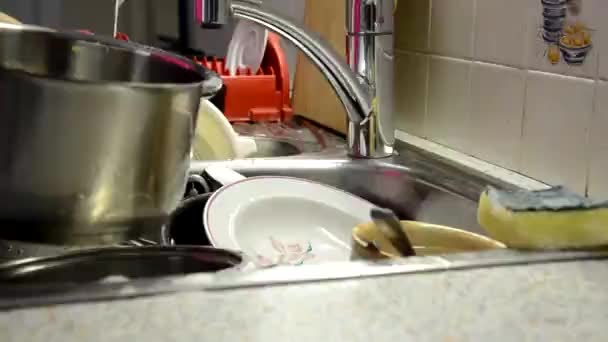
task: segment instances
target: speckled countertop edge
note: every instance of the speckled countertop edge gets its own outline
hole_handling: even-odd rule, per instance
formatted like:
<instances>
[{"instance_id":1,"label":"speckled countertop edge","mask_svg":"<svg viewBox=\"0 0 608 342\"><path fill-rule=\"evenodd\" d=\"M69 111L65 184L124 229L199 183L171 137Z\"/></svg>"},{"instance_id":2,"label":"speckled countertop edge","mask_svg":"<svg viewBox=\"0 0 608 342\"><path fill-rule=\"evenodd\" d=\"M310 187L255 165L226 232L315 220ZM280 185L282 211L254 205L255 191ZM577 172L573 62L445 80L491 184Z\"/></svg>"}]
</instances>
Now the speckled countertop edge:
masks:
<instances>
[{"instance_id":1,"label":"speckled countertop edge","mask_svg":"<svg viewBox=\"0 0 608 342\"><path fill-rule=\"evenodd\" d=\"M604 327L608 321L608 292L604 289L608 276L608 264L601 260L473 270L461 272L403 275L365 279L220 291L185 293L121 301L76 304L0 312L0 341L201 341L275 341L371 341L396 340L421 341L605 341Z\"/></svg>"}]
</instances>

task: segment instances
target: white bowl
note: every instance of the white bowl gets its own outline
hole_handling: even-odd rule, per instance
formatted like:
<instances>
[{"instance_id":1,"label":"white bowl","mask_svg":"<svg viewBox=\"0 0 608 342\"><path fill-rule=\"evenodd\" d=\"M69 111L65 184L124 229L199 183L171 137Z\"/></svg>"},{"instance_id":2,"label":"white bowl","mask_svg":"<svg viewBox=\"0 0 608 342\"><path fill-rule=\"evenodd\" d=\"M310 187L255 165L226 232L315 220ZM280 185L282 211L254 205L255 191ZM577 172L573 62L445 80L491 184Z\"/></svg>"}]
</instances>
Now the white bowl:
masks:
<instances>
[{"instance_id":1,"label":"white bowl","mask_svg":"<svg viewBox=\"0 0 608 342\"><path fill-rule=\"evenodd\" d=\"M234 130L229 122L222 112L214 105L209 101L205 99L201 99L199 108L197 124L192 149L193 153L192 158L195 160L222 160L242 158L257 151L256 141L251 138L239 136Z\"/></svg>"},{"instance_id":2,"label":"white bowl","mask_svg":"<svg viewBox=\"0 0 608 342\"><path fill-rule=\"evenodd\" d=\"M258 24L244 20L239 21L234 30L233 35L229 44L226 56L226 68L229 72L231 76L235 76L238 70L249 68L252 74L256 74L261 65L265 52L268 36L268 31Z\"/></svg>"}]
</instances>

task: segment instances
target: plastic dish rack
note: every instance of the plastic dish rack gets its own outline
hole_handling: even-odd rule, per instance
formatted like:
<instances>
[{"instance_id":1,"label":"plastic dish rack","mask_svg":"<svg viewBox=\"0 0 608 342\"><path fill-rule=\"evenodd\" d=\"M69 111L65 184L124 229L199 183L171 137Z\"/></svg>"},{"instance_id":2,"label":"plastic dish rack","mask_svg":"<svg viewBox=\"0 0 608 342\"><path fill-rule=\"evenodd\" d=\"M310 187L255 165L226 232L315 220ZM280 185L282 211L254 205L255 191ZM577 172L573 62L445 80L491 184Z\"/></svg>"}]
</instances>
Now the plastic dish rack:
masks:
<instances>
[{"instance_id":1,"label":"plastic dish rack","mask_svg":"<svg viewBox=\"0 0 608 342\"><path fill-rule=\"evenodd\" d=\"M255 72L249 69L239 69L236 76L230 76L225 67L224 59L218 58L195 58L195 61L221 75L225 85L224 105L223 112L230 122L286 121L292 117L293 113L289 94L290 83L288 65L283 51L280 45L280 39L276 34L270 33L264 57L260 69Z\"/></svg>"},{"instance_id":2,"label":"plastic dish rack","mask_svg":"<svg viewBox=\"0 0 608 342\"><path fill-rule=\"evenodd\" d=\"M223 58L212 58L202 57L194 58L195 62L199 63L205 67L216 72L222 77L224 84L223 91L213 101L231 122L252 122L289 121L293 115L290 97L290 81L288 65L283 51L280 44L280 37L273 33L269 33L268 41L261 67L255 73L248 68L238 70L237 75L231 76L226 69ZM116 39L128 41L130 37L120 32L116 35Z\"/></svg>"}]
</instances>

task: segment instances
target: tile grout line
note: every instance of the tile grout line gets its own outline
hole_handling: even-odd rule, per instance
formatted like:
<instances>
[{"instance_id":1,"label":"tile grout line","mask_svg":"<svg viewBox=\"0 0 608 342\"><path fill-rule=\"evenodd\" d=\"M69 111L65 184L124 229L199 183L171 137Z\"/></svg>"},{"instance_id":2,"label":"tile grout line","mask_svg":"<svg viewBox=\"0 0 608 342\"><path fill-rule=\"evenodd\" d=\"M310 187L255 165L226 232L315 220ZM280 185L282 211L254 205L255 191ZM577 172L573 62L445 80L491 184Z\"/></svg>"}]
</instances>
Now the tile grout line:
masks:
<instances>
[{"instance_id":1,"label":"tile grout line","mask_svg":"<svg viewBox=\"0 0 608 342\"><path fill-rule=\"evenodd\" d=\"M423 137L428 137L427 129L429 105L429 101L430 97L429 95L430 87L430 68L431 68L430 64L431 62L430 57L425 56L424 58L426 66L425 75L426 73L425 86L425 92L423 120L423 127L422 129L423 133Z\"/></svg>"},{"instance_id":2,"label":"tile grout line","mask_svg":"<svg viewBox=\"0 0 608 342\"><path fill-rule=\"evenodd\" d=\"M471 58L447 55L439 53L435 53L430 51L423 51L414 49L410 50L396 48L395 51L401 54L414 54L423 55L445 59L458 60L462 62L466 62L477 63L504 68L518 69L519 70L545 74L550 75L555 75L568 78L589 80L594 81L598 79L602 81L608 81L608 78L604 78L595 76L594 77L580 76L559 72L554 72L533 68L527 68L511 64L500 63L479 59L472 57Z\"/></svg>"},{"instance_id":3,"label":"tile grout line","mask_svg":"<svg viewBox=\"0 0 608 342\"><path fill-rule=\"evenodd\" d=\"M424 111L423 122L423 126L422 130L424 139L429 136L427 129L428 125L428 118L430 95L430 78L431 60L431 56L424 56L426 67L425 74L426 72L425 88ZM427 10L429 21L428 19L427 32L426 49L430 51L431 45L432 21L432 16L433 0L429 0L429 4Z\"/></svg>"},{"instance_id":4,"label":"tile grout line","mask_svg":"<svg viewBox=\"0 0 608 342\"><path fill-rule=\"evenodd\" d=\"M428 18L429 18L427 26L427 35L426 48L427 50L431 50L431 43L432 23L432 16L433 0L429 0L429 5L427 10L428 14Z\"/></svg>"},{"instance_id":5,"label":"tile grout line","mask_svg":"<svg viewBox=\"0 0 608 342\"><path fill-rule=\"evenodd\" d=\"M519 130L519 139L516 154L516 163L515 167L518 172L522 172L524 168L523 162L524 148L524 135L526 118L527 108L527 99L529 75L528 69L525 69L521 68L517 68L523 75L522 103L519 114L521 120ZM531 31L530 22L528 19L528 7L526 6L522 9L525 26L524 27L522 41L527 42L526 38L527 38ZM520 56L519 61L522 66L528 66L528 57L530 46L530 44L524 43L524 47Z\"/></svg>"},{"instance_id":6,"label":"tile grout line","mask_svg":"<svg viewBox=\"0 0 608 342\"><path fill-rule=\"evenodd\" d=\"M526 71L522 71L524 74L523 100L521 111L521 119L520 130L519 143L517 166L517 171L521 173L524 167L523 164L523 152L525 147L524 144L524 134L526 118L527 108L527 93L528 89L529 73Z\"/></svg>"},{"instance_id":7,"label":"tile grout line","mask_svg":"<svg viewBox=\"0 0 608 342\"><path fill-rule=\"evenodd\" d=\"M426 74L425 85L424 114L422 124L422 134L425 139L428 135L427 127L428 128L429 109L430 93L431 73L431 56L423 56L426 63L426 68L425 72ZM429 0L429 5L427 9L427 13L429 17L429 21L426 28L426 49L429 50L431 49L431 33L433 25L433 0Z\"/></svg>"},{"instance_id":8,"label":"tile grout line","mask_svg":"<svg viewBox=\"0 0 608 342\"><path fill-rule=\"evenodd\" d=\"M474 143L471 138L472 134L471 135L473 100L473 90L472 92L473 84L473 68L474 64L470 63L467 67L468 79L469 77L468 84L468 88L467 90L469 99L468 100L466 119L467 123L466 132L465 131L466 137L462 137L465 144L464 149L468 154L473 154L473 147Z\"/></svg>"},{"instance_id":9,"label":"tile grout line","mask_svg":"<svg viewBox=\"0 0 608 342\"><path fill-rule=\"evenodd\" d=\"M592 111L590 114L585 127L585 154L585 188L584 192L586 197L589 197L590 184L591 162L591 152L592 148L591 143L591 126L593 122L596 115L597 108L596 107L598 88L598 83L597 80L594 84L592 99Z\"/></svg>"},{"instance_id":10,"label":"tile grout line","mask_svg":"<svg viewBox=\"0 0 608 342\"><path fill-rule=\"evenodd\" d=\"M465 149L469 154L473 155L473 147L475 144L472 138L471 129L472 125L473 97L473 72L474 62L476 54L476 41L478 37L476 33L477 15L477 0L472 0L472 8L473 14L471 40L471 54L473 61L469 64L468 69L468 75L469 79L468 86L468 96L469 96L466 121L467 119L467 129L466 133L467 137L464 139L462 139L466 141Z\"/></svg>"},{"instance_id":11,"label":"tile grout line","mask_svg":"<svg viewBox=\"0 0 608 342\"><path fill-rule=\"evenodd\" d=\"M585 184L585 196L590 197L591 166L592 156L592 129L593 123L598 114L597 102L598 100L598 95L600 84L600 59L599 52L595 51L597 54L597 60L593 93L592 98L592 111L587 121L586 130L586 134L585 149L586 153Z\"/></svg>"},{"instance_id":12,"label":"tile grout line","mask_svg":"<svg viewBox=\"0 0 608 342\"><path fill-rule=\"evenodd\" d=\"M477 33L477 0L472 0L473 4L472 8L473 14L472 12L473 18L472 23L471 44L472 44L471 49L471 58L473 62L477 59L477 53L476 49L478 36ZM481 0L484 1L488 1L486 0Z\"/></svg>"}]
</instances>

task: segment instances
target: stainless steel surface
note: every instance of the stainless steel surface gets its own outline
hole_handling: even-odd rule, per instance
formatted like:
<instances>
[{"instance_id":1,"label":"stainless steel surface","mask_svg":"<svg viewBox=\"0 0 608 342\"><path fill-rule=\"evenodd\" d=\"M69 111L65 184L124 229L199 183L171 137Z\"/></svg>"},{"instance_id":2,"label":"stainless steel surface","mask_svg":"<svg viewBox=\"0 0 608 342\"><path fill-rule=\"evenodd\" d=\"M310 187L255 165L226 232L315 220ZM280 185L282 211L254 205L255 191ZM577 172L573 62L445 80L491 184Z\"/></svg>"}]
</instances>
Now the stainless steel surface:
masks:
<instances>
[{"instance_id":1,"label":"stainless steel surface","mask_svg":"<svg viewBox=\"0 0 608 342\"><path fill-rule=\"evenodd\" d=\"M228 23L229 17L229 4L224 0L201 0L196 2L199 7L201 8L197 8L197 13L200 13L202 24L208 27L214 27L224 25Z\"/></svg>"},{"instance_id":2,"label":"stainless steel surface","mask_svg":"<svg viewBox=\"0 0 608 342\"><path fill-rule=\"evenodd\" d=\"M28 242L5 240L0 240L0 263L27 258L36 257L42 257L67 253L78 248L74 246L67 246L44 244L40 244Z\"/></svg>"},{"instance_id":3,"label":"stainless steel surface","mask_svg":"<svg viewBox=\"0 0 608 342\"><path fill-rule=\"evenodd\" d=\"M287 141L269 138L258 138L254 138L257 147L257 151L253 153L246 156L246 158L259 158L278 157L291 156L301 154L302 152L296 145Z\"/></svg>"},{"instance_id":4,"label":"stainless steel surface","mask_svg":"<svg viewBox=\"0 0 608 342\"><path fill-rule=\"evenodd\" d=\"M370 215L376 225L386 236L400 254L402 256L407 257L416 255L412 244L406 233L404 231L399 220L391 210L379 208L372 208Z\"/></svg>"},{"instance_id":5,"label":"stainless steel surface","mask_svg":"<svg viewBox=\"0 0 608 342\"><path fill-rule=\"evenodd\" d=\"M124 247L135 247L154 246L159 245L159 242L143 238L137 238L139 239L135 239L127 241L123 243L119 244L119 246Z\"/></svg>"},{"instance_id":6,"label":"stainless steel surface","mask_svg":"<svg viewBox=\"0 0 608 342\"><path fill-rule=\"evenodd\" d=\"M81 284L100 282L123 282L133 279L163 277L204 272L214 272L236 266L242 262L242 258L239 254L224 250L207 247L181 246L141 246L139 247L111 247L70 253L52 257L27 259L7 263L0 265L0 284L11 284L49 285L58 284Z\"/></svg>"},{"instance_id":7,"label":"stainless steel surface","mask_svg":"<svg viewBox=\"0 0 608 342\"><path fill-rule=\"evenodd\" d=\"M480 234L486 234L477 222L477 198L487 184L493 184L500 188L505 187L495 182L489 182L481 176L470 175L461 170L432 160L423 154L415 151L404 151L401 155L383 159L350 159L341 148L330 148L318 153L306 153L286 158L238 160L219 162L193 161L191 167L192 173L201 173L208 165L223 165L248 177L267 175L289 176L313 180L345 190L366 199L379 206L391 209L402 219L415 220L456 227Z\"/></svg>"},{"instance_id":8,"label":"stainless steel surface","mask_svg":"<svg viewBox=\"0 0 608 342\"><path fill-rule=\"evenodd\" d=\"M0 238L24 241L80 245L110 244L154 234L182 197L188 172L190 149L200 97L211 94L222 85L217 76L186 59L155 49L129 43L78 33L61 33L38 27L2 24L0 28L0 132L0 202Z\"/></svg>"},{"instance_id":9,"label":"stainless steel surface","mask_svg":"<svg viewBox=\"0 0 608 342\"><path fill-rule=\"evenodd\" d=\"M307 120L299 116L295 116L292 120L277 122L243 123L233 123L233 127L238 134L255 140L257 147L260 152L256 155L250 155L249 158L255 157L262 158L291 156L306 153L312 153L319 152L329 147L337 147L345 149L345 140L334 133L327 131L316 126Z\"/></svg>"},{"instance_id":10,"label":"stainless steel surface","mask_svg":"<svg viewBox=\"0 0 608 342\"><path fill-rule=\"evenodd\" d=\"M375 98L378 121L378 130L391 146L394 141L394 122L393 117L394 107L394 11L397 0L347 0L346 4L347 56L348 63L359 79L375 92Z\"/></svg>"},{"instance_id":11,"label":"stainless steel surface","mask_svg":"<svg viewBox=\"0 0 608 342\"><path fill-rule=\"evenodd\" d=\"M392 95L387 92L377 94L375 85L371 85L351 71L349 66L345 63L344 58L337 54L321 37L302 26L281 16L265 6L259 1L237 0L223 0L223 4L231 10L225 11L216 6L204 6L205 0L197 0L198 5L196 16L199 23L204 24L225 22L230 14L238 18L250 20L276 32L299 48L319 69L327 79L340 99L346 110L348 122L348 151L350 156L357 158L380 158L390 156L393 151L394 132L392 128L392 115L379 114L378 109L389 110L388 106L392 100ZM387 56L392 52L387 45L383 45ZM384 63L383 67L392 65ZM383 73L390 70L379 70ZM207 22L207 18L214 18ZM385 59L389 61L393 57Z\"/></svg>"}]
</instances>

